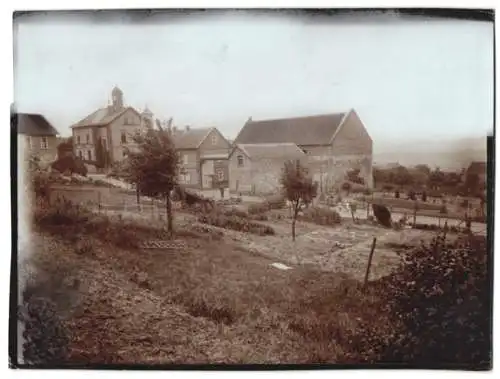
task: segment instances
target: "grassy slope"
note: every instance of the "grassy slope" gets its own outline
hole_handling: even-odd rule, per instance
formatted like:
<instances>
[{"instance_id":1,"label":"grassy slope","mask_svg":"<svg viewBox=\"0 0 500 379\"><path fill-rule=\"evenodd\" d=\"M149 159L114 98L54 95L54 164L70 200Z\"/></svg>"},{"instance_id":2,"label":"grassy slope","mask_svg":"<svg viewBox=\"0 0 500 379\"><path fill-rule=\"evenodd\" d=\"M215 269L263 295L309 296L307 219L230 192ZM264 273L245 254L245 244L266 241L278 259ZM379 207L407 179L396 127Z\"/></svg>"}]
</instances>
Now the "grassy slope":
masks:
<instances>
[{"instance_id":1,"label":"grassy slope","mask_svg":"<svg viewBox=\"0 0 500 379\"><path fill-rule=\"evenodd\" d=\"M262 257L254 256L222 241L210 241L190 232L179 236L188 247L181 250L141 250L119 247L105 236L114 235L89 228L84 236L64 226L50 228L51 238L42 238L47 266L53 264L49 254L58 254L66 260L67 266L75 266L85 284L80 304L67 323L75 333L72 345L72 358L105 362L138 363L192 363L197 362L250 363L358 362L363 358L352 344L349 337L356 332L360 323L376 323L382 327L387 324L373 305L376 299L361 294L357 282L345 280L342 275L319 273L306 268L282 272L269 266L270 261ZM136 234L136 238L147 238L147 234L142 230ZM121 230L123 226L110 224L107 228ZM46 236L43 225L39 232Z\"/></svg>"}]
</instances>

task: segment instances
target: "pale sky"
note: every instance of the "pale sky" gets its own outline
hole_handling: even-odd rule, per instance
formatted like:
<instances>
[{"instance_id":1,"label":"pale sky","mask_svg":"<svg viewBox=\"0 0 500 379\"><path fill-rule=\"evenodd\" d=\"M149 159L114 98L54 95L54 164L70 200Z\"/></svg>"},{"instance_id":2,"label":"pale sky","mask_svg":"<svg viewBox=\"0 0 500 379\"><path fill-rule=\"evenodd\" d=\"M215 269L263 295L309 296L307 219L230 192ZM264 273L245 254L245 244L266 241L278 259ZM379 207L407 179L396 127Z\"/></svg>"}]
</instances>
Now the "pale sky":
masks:
<instances>
[{"instance_id":1,"label":"pale sky","mask_svg":"<svg viewBox=\"0 0 500 379\"><path fill-rule=\"evenodd\" d=\"M69 126L96 109L107 105L112 87L117 84L124 92L125 103L141 111L146 104L160 120L173 117L175 125L196 127L217 126L227 137L234 138L247 119L280 118L339 112L355 108L377 145L405 140L409 138L478 136L493 129L493 23L484 22L443 20L411 20L385 16L381 18L316 19L273 15L266 16L240 12L213 16L188 16L175 19L159 16L137 24L124 15L106 22L84 16L33 16L17 19L15 78L15 100L19 111L43 113L63 135L70 135Z\"/></svg>"}]
</instances>

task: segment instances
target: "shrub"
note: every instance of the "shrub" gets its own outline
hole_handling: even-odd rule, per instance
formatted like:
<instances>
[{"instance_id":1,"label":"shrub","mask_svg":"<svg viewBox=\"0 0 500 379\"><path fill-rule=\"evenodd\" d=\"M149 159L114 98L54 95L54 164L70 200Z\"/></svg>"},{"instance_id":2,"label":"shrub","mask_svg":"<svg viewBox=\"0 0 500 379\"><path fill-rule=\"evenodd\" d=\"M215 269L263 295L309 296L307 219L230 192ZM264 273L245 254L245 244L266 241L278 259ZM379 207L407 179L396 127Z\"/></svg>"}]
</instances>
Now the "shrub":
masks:
<instances>
[{"instance_id":1,"label":"shrub","mask_svg":"<svg viewBox=\"0 0 500 379\"><path fill-rule=\"evenodd\" d=\"M71 174L75 173L86 177L88 171L85 165L81 159L70 155L66 155L59 158L54 162L52 163L51 167L55 170L61 172L59 173L64 173L68 172Z\"/></svg>"},{"instance_id":2,"label":"shrub","mask_svg":"<svg viewBox=\"0 0 500 379\"><path fill-rule=\"evenodd\" d=\"M236 316L234 310L228 306L224 304L219 304L215 302L208 301L202 298L198 298L190 302L187 307L188 311L192 316L197 317L204 317L214 321L220 323L228 325L232 324L235 320Z\"/></svg>"},{"instance_id":3,"label":"shrub","mask_svg":"<svg viewBox=\"0 0 500 379\"><path fill-rule=\"evenodd\" d=\"M378 204L372 204L372 207L374 215L379 224L389 228L392 226L391 217L391 213L386 206Z\"/></svg>"},{"instance_id":4,"label":"shrub","mask_svg":"<svg viewBox=\"0 0 500 379\"><path fill-rule=\"evenodd\" d=\"M26 294L23 299L23 308L20 321L24 324L24 329L23 336L24 340L22 348L23 354L23 359L25 363L35 365L47 365L60 364L66 361L68 356L69 334L61 319L56 312L54 303L48 298L36 296L26 297Z\"/></svg>"},{"instance_id":5,"label":"shrub","mask_svg":"<svg viewBox=\"0 0 500 379\"><path fill-rule=\"evenodd\" d=\"M268 204L264 202L265 203L254 203L249 205L248 208L248 214L250 214L251 215L264 213L270 210L269 206Z\"/></svg>"},{"instance_id":6,"label":"shrub","mask_svg":"<svg viewBox=\"0 0 500 379\"><path fill-rule=\"evenodd\" d=\"M386 185L383 185L382 189L385 191L389 192L393 191L394 187L395 186L388 184L384 184Z\"/></svg>"},{"instance_id":7,"label":"shrub","mask_svg":"<svg viewBox=\"0 0 500 379\"><path fill-rule=\"evenodd\" d=\"M275 195L267 197L266 200L267 205L269 209L281 209L285 208L286 204L286 200L284 196L280 194L279 195Z\"/></svg>"},{"instance_id":8,"label":"shrub","mask_svg":"<svg viewBox=\"0 0 500 379\"><path fill-rule=\"evenodd\" d=\"M275 233L274 229L267 225L263 225L255 222L250 221L234 215L228 216L218 212L211 212L213 213L199 215L198 220L200 222L227 229L230 229L243 232L246 232L258 235L274 235Z\"/></svg>"},{"instance_id":9,"label":"shrub","mask_svg":"<svg viewBox=\"0 0 500 379\"><path fill-rule=\"evenodd\" d=\"M408 199L411 200L416 200L416 194L414 190L410 190L408 193Z\"/></svg>"},{"instance_id":10,"label":"shrub","mask_svg":"<svg viewBox=\"0 0 500 379\"><path fill-rule=\"evenodd\" d=\"M222 211L223 214L227 216L235 216L243 218L248 218L249 216L250 215L246 212L235 207L230 208L232 209L227 209Z\"/></svg>"},{"instance_id":11,"label":"shrub","mask_svg":"<svg viewBox=\"0 0 500 379\"><path fill-rule=\"evenodd\" d=\"M427 201L427 193L424 191L423 190L421 197L422 201L425 202Z\"/></svg>"},{"instance_id":12,"label":"shrub","mask_svg":"<svg viewBox=\"0 0 500 379\"><path fill-rule=\"evenodd\" d=\"M19 321L24 327L23 333L22 350L23 360L25 364L46 366L67 363L69 355L70 334L65 322L76 307L81 299L78 292L80 283L76 275L78 269L67 262L62 263L53 257L44 255L38 251L34 251L29 260L22 262L20 268L26 281L20 297L19 316Z\"/></svg>"},{"instance_id":13,"label":"shrub","mask_svg":"<svg viewBox=\"0 0 500 379\"><path fill-rule=\"evenodd\" d=\"M316 207L310 207L305 209L302 216L299 217L300 220L311 222L320 225L325 225L330 226L337 225L341 223L341 218L338 212L333 210L324 208Z\"/></svg>"},{"instance_id":14,"label":"shrub","mask_svg":"<svg viewBox=\"0 0 500 379\"><path fill-rule=\"evenodd\" d=\"M470 369L486 369L491 367L491 294L485 237L469 237L444 246L440 239L435 239L432 244L423 246L407 256L400 269L385 280L385 289L383 297L388 313L394 315L394 323L397 332L393 338L385 343L381 360L393 362L406 362L420 366L453 365Z\"/></svg>"},{"instance_id":15,"label":"shrub","mask_svg":"<svg viewBox=\"0 0 500 379\"><path fill-rule=\"evenodd\" d=\"M351 191L352 186L351 183L347 182L345 182L341 185L341 189L348 192Z\"/></svg>"}]
</instances>

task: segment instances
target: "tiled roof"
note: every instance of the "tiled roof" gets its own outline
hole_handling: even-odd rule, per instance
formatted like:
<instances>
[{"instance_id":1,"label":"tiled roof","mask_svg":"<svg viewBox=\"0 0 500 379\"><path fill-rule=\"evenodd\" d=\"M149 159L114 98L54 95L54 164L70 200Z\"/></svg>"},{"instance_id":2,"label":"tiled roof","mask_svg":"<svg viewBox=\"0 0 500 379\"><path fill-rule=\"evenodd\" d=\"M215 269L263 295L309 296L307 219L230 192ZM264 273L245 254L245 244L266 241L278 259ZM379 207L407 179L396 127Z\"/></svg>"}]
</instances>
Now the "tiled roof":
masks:
<instances>
[{"instance_id":1,"label":"tiled roof","mask_svg":"<svg viewBox=\"0 0 500 379\"><path fill-rule=\"evenodd\" d=\"M244 152L249 158L254 159L275 159L279 158L288 159L301 158L306 156L304 152L295 144L291 143L271 143L267 144L237 144L236 146Z\"/></svg>"},{"instance_id":2,"label":"tiled roof","mask_svg":"<svg viewBox=\"0 0 500 379\"><path fill-rule=\"evenodd\" d=\"M16 129L18 134L24 134L32 136L55 136L59 134L57 130L51 125L43 115L38 114L18 113L14 113L11 120L12 124Z\"/></svg>"},{"instance_id":3,"label":"tiled roof","mask_svg":"<svg viewBox=\"0 0 500 379\"><path fill-rule=\"evenodd\" d=\"M283 143L294 143L298 145L321 145L328 144L331 139L343 120L346 113L337 113L333 114L293 118L256 121L249 120L244 126L235 140L235 144Z\"/></svg>"},{"instance_id":4,"label":"tiled roof","mask_svg":"<svg viewBox=\"0 0 500 379\"><path fill-rule=\"evenodd\" d=\"M72 128L86 126L107 125L125 112L129 109L134 109L131 107L126 107L114 113L112 107L104 107L106 108L101 108L97 110L78 122L73 125Z\"/></svg>"},{"instance_id":5,"label":"tiled roof","mask_svg":"<svg viewBox=\"0 0 500 379\"><path fill-rule=\"evenodd\" d=\"M198 128L194 129L190 129L189 131L183 130L177 130L173 137L175 145L177 149L196 149L213 128Z\"/></svg>"}]
</instances>

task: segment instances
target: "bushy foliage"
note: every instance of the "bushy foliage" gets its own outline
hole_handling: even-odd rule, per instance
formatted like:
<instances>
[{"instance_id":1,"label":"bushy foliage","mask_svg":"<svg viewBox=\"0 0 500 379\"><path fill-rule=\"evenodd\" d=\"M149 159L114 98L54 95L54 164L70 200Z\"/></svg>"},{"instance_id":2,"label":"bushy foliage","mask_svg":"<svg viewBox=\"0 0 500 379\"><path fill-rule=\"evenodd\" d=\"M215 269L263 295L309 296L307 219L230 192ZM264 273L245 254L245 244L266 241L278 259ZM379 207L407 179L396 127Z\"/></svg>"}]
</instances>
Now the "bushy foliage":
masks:
<instances>
[{"instance_id":1,"label":"bushy foliage","mask_svg":"<svg viewBox=\"0 0 500 379\"><path fill-rule=\"evenodd\" d=\"M221 212L216 211L206 214L200 214L198 218L199 222L227 229L230 229L242 232L250 233L258 235L273 235L276 233L272 227L254 222L246 218L244 218L234 215L226 215Z\"/></svg>"},{"instance_id":2,"label":"bushy foliage","mask_svg":"<svg viewBox=\"0 0 500 379\"><path fill-rule=\"evenodd\" d=\"M341 224L341 218L338 212L330 209L318 207L310 207L305 209L303 213L298 219L320 225L332 226Z\"/></svg>"},{"instance_id":3,"label":"bushy foliage","mask_svg":"<svg viewBox=\"0 0 500 379\"><path fill-rule=\"evenodd\" d=\"M253 203L248 206L248 213L252 215L265 213L266 212L270 210L269 207L268 203L264 202L260 202L262 203Z\"/></svg>"},{"instance_id":4,"label":"bushy foliage","mask_svg":"<svg viewBox=\"0 0 500 379\"><path fill-rule=\"evenodd\" d=\"M121 248L132 249L138 248L142 240L153 239L162 239L169 238L170 234L164 228L155 228L138 225L122 220L113 220L103 215L96 215L89 210L82 206L63 199L54 201L49 207L41 206L36 206L34 214L34 221L36 226L42 230L59 236L70 241L76 245L82 236L89 235L93 235L101 240Z\"/></svg>"},{"instance_id":5,"label":"bushy foliage","mask_svg":"<svg viewBox=\"0 0 500 379\"><path fill-rule=\"evenodd\" d=\"M58 157L61 158L65 156L72 156L73 154L73 139L74 138L70 137L60 143L57 147Z\"/></svg>"},{"instance_id":6,"label":"bushy foliage","mask_svg":"<svg viewBox=\"0 0 500 379\"><path fill-rule=\"evenodd\" d=\"M286 200L284 196L281 194L277 194L275 195L269 196L265 198L265 201L267 205L270 210L275 209L281 209L285 208L286 204Z\"/></svg>"},{"instance_id":7,"label":"bushy foliage","mask_svg":"<svg viewBox=\"0 0 500 379\"><path fill-rule=\"evenodd\" d=\"M391 227L392 225L391 217L391 213L387 207L383 205L377 204L372 204L372 207L374 215L378 223L386 227Z\"/></svg>"},{"instance_id":8,"label":"bushy foliage","mask_svg":"<svg viewBox=\"0 0 500 379\"><path fill-rule=\"evenodd\" d=\"M26 297L26 291L23 295L23 305L21 313L21 321L24 325L23 337L24 341L22 348L23 354L23 360L26 364L35 365L45 365L64 364L67 358L68 354L69 337L67 329L65 328L61 319L55 311L55 304L47 297L36 296Z\"/></svg>"},{"instance_id":9,"label":"bushy foliage","mask_svg":"<svg viewBox=\"0 0 500 379\"><path fill-rule=\"evenodd\" d=\"M51 168L61 173L77 174L83 176L87 175L88 171L83 161L79 158L72 155L67 154L60 157L55 161L51 164Z\"/></svg>"},{"instance_id":10,"label":"bushy foliage","mask_svg":"<svg viewBox=\"0 0 500 379\"><path fill-rule=\"evenodd\" d=\"M351 183L347 182L343 182L341 186L341 189L347 192L350 192L352 187Z\"/></svg>"},{"instance_id":11,"label":"bushy foliage","mask_svg":"<svg viewBox=\"0 0 500 379\"><path fill-rule=\"evenodd\" d=\"M477 369L491 367L491 289L488 274L488 261L485 237L470 236L461 238L452 244L446 244L439 238L407 255L400 270L384 280L385 288L383 301L386 305L387 312L393 315L397 333L385 347L381 359L392 362L406 362L426 366L452 364L465 368Z\"/></svg>"}]
</instances>

